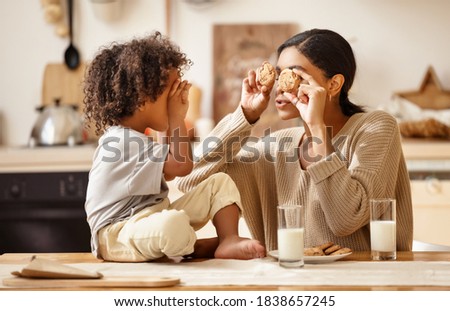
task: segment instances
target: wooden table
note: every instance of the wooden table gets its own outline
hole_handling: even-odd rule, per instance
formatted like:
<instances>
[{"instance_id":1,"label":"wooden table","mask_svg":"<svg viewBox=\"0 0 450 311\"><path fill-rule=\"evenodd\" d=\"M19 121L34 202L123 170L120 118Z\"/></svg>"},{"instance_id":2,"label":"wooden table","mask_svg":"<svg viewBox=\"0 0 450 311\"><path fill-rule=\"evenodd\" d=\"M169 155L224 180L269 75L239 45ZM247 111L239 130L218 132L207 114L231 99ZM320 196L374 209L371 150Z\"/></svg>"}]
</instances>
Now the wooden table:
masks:
<instances>
[{"instance_id":1,"label":"wooden table","mask_svg":"<svg viewBox=\"0 0 450 311\"><path fill-rule=\"evenodd\" d=\"M393 291L397 290L444 291L450 291L450 286L276 286L272 285L236 286L228 286L179 286L164 288L116 288L119 290L159 290L182 291L230 290L273 291L280 290L284 291L288 290L305 291L343 291L354 290L358 291L377 290L384 290ZM397 252L397 261L450 261L450 252ZM62 263L101 263L102 261L96 259L89 253L48 253L44 254L38 254L40 258L46 258L56 260ZM0 256L0 264L27 265L33 254L16 253L18 254L7 253ZM349 256L342 259L344 261L370 261L370 252L355 252ZM97 288L83 288L83 290L100 290ZM69 290L72 288L65 288L59 290ZM7 288L3 288L0 290L12 290ZM50 289L54 291L59 289Z\"/></svg>"}]
</instances>

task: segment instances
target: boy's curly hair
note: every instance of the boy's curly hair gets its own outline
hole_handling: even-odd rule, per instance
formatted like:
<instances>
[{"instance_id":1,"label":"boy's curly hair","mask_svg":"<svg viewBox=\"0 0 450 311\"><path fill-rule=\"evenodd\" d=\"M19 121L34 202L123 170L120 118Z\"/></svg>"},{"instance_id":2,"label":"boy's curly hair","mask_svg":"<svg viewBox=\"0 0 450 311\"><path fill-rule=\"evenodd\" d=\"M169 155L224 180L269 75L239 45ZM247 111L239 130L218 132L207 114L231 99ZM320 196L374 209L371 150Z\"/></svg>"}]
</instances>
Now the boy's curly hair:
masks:
<instances>
[{"instance_id":1,"label":"boy's curly hair","mask_svg":"<svg viewBox=\"0 0 450 311\"><path fill-rule=\"evenodd\" d=\"M120 44L115 42L99 51L87 69L84 82L85 104L84 112L88 123L95 123L95 131L98 136L109 126L118 125L123 118L130 116L147 100L155 101L162 94L166 87L170 71L174 69L178 70L181 76L183 70L187 70L192 65L192 61L186 57L186 54L181 52L178 46L165 37L159 32L155 32L149 36L141 39L134 39L129 42Z\"/></svg>"}]
</instances>

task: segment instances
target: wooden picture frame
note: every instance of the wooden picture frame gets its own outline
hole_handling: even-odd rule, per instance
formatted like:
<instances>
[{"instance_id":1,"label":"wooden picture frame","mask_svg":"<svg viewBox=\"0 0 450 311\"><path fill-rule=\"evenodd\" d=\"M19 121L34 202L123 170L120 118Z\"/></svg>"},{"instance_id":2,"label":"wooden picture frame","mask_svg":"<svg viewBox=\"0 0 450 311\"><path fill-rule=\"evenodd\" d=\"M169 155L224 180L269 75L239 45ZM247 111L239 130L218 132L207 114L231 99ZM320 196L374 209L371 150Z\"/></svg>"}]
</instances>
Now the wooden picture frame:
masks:
<instances>
[{"instance_id":1,"label":"wooden picture frame","mask_svg":"<svg viewBox=\"0 0 450 311\"><path fill-rule=\"evenodd\" d=\"M275 66L277 59L277 47L287 39L298 32L298 24L218 24L213 26L214 41L213 46L213 71L214 79L213 102L213 118L217 124L224 116L232 112L238 107L241 95L242 81L250 69L256 70L264 61L268 61ZM260 137L268 133L268 129L272 132L278 129L299 125L299 119L295 120L284 121L279 118L274 104L275 96L275 84L269 106L253 129L252 135Z\"/></svg>"}]
</instances>

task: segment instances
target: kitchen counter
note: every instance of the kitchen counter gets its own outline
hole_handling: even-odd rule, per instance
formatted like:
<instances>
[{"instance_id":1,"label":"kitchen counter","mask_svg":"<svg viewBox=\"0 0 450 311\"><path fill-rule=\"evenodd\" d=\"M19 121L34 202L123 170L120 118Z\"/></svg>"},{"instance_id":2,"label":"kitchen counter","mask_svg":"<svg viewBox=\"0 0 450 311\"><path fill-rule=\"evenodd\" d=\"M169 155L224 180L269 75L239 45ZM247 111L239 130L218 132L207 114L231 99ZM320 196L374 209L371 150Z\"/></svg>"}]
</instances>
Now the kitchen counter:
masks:
<instances>
[{"instance_id":1,"label":"kitchen counter","mask_svg":"<svg viewBox=\"0 0 450 311\"><path fill-rule=\"evenodd\" d=\"M96 144L86 144L72 147L65 146L53 147L41 147L29 148L24 146L12 147L0 146L0 173L27 173L50 172L89 172ZM423 212L427 217L416 217L416 238L427 242L449 244L442 237L447 235L433 233L433 231L440 231L442 226L438 225L447 219L447 209L441 206L448 206L448 184L443 181L437 185L435 180L430 181L420 180L412 180L413 194L413 200L416 207L415 214L420 215L419 207L427 205ZM442 172L450 175L450 141L422 139L403 139L402 144L408 170L423 175L436 175L436 172ZM170 189L169 196L172 201L183 195L175 185L175 180L168 183ZM209 224L197 233L202 237L208 237L215 234L215 229ZM240 223L240 231L245 237L250 235L243 219ZM433 204L433 208L439 207L437 211L438 217L431 216L429 204ZM427 229L431 221L435 223L434 230ZM440 192L436 196L435 191L436 186ZM420 230L427 234L419 234ZM420 223L425 219L426 223ZM430 191L434 191L431 196Z\"/></svg>"},{"instance_id":2,"label":"kitchen counter","mask_svg":"<svg viewBox=\"0 0 450 311\"><path fill-rule=\"evenodd\" d=\"M86 144L72 147L65 146L45 147L37 147L31 148L24 146L0 146L0 172L23 171L43 171L48 170L53 171L70 167L79 170L89 170L91 166L93 154L95 150L96 144ZM450 161L450 141L442 140L412 139L403 139L402 143L404 155L406 160L445 160Z\"/></svg>"},{"instance_id":3,"label":"kitchen counter","mask_svg":"<svg viewBox=\"0 0 450 311\"><path fill-rule=\"evenodd\" d=\"M450 140L424 139L420 139L402 138L402 146L404 154L406 160L450 160Z\"/></svg>"},{"instance_id":4,"label":"kitchen counter","mask_svg":"<svg viewBox=\"0 0 450 311\"><path fill-rule=\"evenodd\" d=\"M188 276L180 278L182 283L174 287L154 288L133 288L133 290L169 290L173 291L212 290L262 290L266 291L281 290L327 290L331 291L352 290L418 290L423 291L450 290L450 279L445 280L450 272L450 252L398 252L398 259L394 262L370 262L370 252L355 252L349 256L333 263L313 265L313 264L305 265L305 269L284 269L280 268L275 260L268 258L251 261L216 260L173 260L168 263L170 267L165 267L166 262L142 263L131 264L121 263L107 263L96 259L89 253L56 253L38 254L38 257L55 260L61 263L93 266L106 275L107 271L112 272L112 266L117 268L116 275L130 275L134 267L138 276L145 276L146 269L168 269L174 273L178 269L183 268L187 271L193 271L195 279L214 278L205 271L220 270L222 275L243 275L247 282L252 282L253 277L259 277L263 274L269 274L271 270L282 269L280 273L302 273L306 276L312 273L315 277L315 285L277 285L275 280L272 284L260 285L231 285L214 283L216 285L188 285ZM15 270L26 265L33 254L2 254L0 260L1 278L12 277L4 271ZM374 278L378 278L377 285L350 285L347 280L361 273L367 273ZM342 285L343 278L339 277L333 281L333 274L341 275L348 274L346 285ZM422 265L423 269L413 272L408 268L412 265ZM204 264L206 267L204 272L192 263ZM51 288L51 290L79 290L79 288L69 288ZM400 284L403 278L407 279L411 277L418 279ZM106 288L95 288L83 287L83 290L106 290ZM0 286L0 290L15 290L4 286ZM259 270L264 264L265 268L272 267L272 269ZM291 281L303 282L301 279L295 278ZM436 278L436 285L429 282ZM392 267L392 271L386 271L386 267ZM127 288L113 288L117 290L122 290ZM380 284L380 275L384 275L385 279L381 278ZM290 279L283 279L285 284ZM240 268L232 268L234 264ZM37 290L40 288L27 288ZM371 267L367 271L367 265ZM410 282L415 282L412 286Z\"/></svg>"},{"instance_id":5,"label":"kitchen counter","mask_svg":"<svg viewBox=\"0 0 450 311\"><path fill-rule=\"evenodd\" d=\"M70 171L90 171L92 160L96 145L94 144L87 144L85 145L79 145L71 147L66 146L44 147L36 147L32 148L26 147L0 147L0 173L43 172Z\"/></svg>"},{"instance_id":6,"label":"kitchen counter","mask_svg":"<svg viewBox=\"0 0 450 311\"><path fill-rule=\"evenodd\" d=\"M450 172L450 141L448 140L415 139L409 139L402 139L402 146L404 155L409 172L425 172L429 171L434 172Z\"/></svg>"}]
</instances>

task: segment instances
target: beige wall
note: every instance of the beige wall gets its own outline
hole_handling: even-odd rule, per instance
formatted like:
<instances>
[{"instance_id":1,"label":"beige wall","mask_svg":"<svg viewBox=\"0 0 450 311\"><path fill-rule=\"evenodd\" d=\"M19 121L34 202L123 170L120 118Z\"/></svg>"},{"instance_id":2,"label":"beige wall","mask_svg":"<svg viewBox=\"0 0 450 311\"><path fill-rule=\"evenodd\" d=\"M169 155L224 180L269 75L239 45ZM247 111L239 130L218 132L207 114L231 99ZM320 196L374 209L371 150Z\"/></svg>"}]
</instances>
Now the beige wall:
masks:
<instances>
[{"instance_id":1,"label":"beige wall","mask_svg":"<svg viewBox=\"0 0 450 311\"><path fill-rule=\"evenodd\" d=\"M298 23L300 30L312 28L330 28L340 33L350 41L354 49L359 67L356 81L351 96L356 103L372 107L386 107L393 104L391 96L395 91L417 89L428 65L433 65L443 86L450 89L450 42L448 32L450 28L450 1L446 0L268 0L218 0L214 6L203 8L194 8L181 0L172 0L172 36L195 63L186 76L203 90L202 112L205 117L211 115L212 81L212 25L216 23L268 23L293 22ZM62 62L64 52L68 45L68 39L54 35L54 27L45 22L40 0L0 0L1 41L0 62L0 118L1 142L11 145L25 145L37 114L33 109L40 104L42 76L45 65L50 62ZM75 0L75 42L85 60L91 59L98 47L114 40L122 40L146 34L155 29L165 32L165 4L163 0L124 0L121 18L110 23L99 20L94 16L89 0Z\"/></svg>"}]
</instances>

